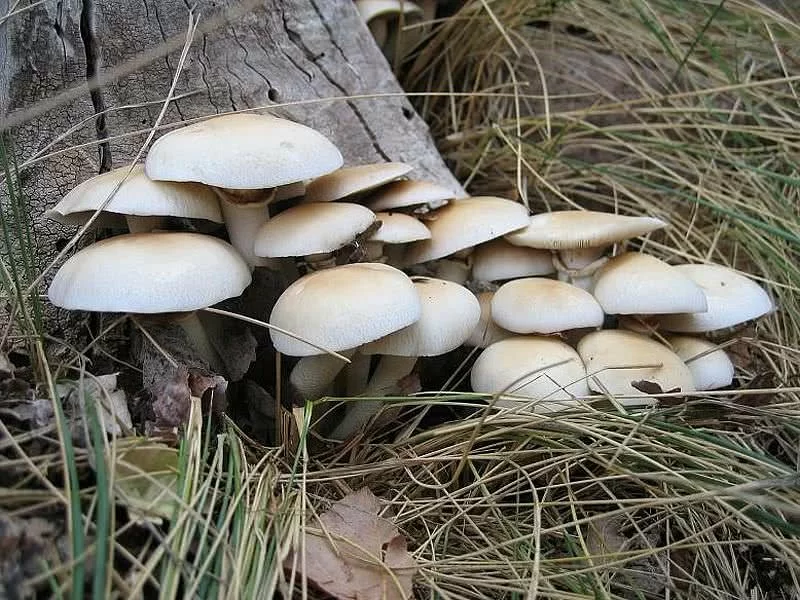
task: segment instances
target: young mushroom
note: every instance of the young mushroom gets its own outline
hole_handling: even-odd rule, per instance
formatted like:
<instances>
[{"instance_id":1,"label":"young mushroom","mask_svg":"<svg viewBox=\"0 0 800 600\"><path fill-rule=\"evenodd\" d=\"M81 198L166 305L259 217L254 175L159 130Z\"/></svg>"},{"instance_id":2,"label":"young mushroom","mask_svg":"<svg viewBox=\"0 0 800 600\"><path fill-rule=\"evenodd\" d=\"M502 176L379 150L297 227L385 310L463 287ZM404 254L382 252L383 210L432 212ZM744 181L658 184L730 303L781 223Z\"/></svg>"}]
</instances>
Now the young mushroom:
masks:
<instances>
[{"instance_id":1,"label":"young mushroom","mask_svg":"<svg viewBox=\"0 0 800 600\"><path fill-rule=\"evenodd\" d=\"M217 372L226 373L222 361L208 338L195 311L241 294L251 281L250 269L239 254L228 244L214 237L194 233L174 232L123 234L98 242L81 250L68 259L55 274L48 291L48 297L55 306L72 310L131 313L141 315L170 313L201 357Z\"/></svg>"},{"instance_id":2,"label":"young mushroom","mask_svg":"<svg viewBox=\"0 0 800 600\"><path fill-rule=\"evenodd\" d=\"M308 183L305 191L304 202L328 202L346 199L351 202L353 198L362 198L371 191L399 178L404 176L412 170L412 166L399 162L385 162L370 164L344 167L315 179Z\"/></svg>"},{"instance_id":3,"label":"young mushroom","mask_svg":"<svg viewBox=\"0 0 800 600\"><path fill-rule=\"evenodd\" d=\"M222 210L231 243L251 266L267 264L263 259L259 260L253 253L255 233L269 217L267 206L274 198L277 187L299 182L326 174L340 167L343 161L340 151L320 133L309 127L285 119L252 113L235 113L197 122L168 133L157 140L149 151L145 165L147 175L154 180L202 182L213 187L220 198Z\"/></svg>"},{"instance_id":4,"label":"young mushroom","mask_svg":"<svg viewBox=\"0 0 800 600\"><path fill-rule=\"evenodd\" d=\"M726 352L717 345L704 339L690 336L671 335L665 338L666 342L677 355L685 362L693 376L696 389L701 391L718 389L726 387L732 384L735 370L732 361Z\"/></svg>"},{"instance_id":5,"label":"young mushroom","mask_svg":"<svg viewBox=\"0 0 800 600\"><path fill-rule=\"evenodd\" d=\"M502 238L498 238L475 247L470 257L471 261L471 284L473 288L494 287L494 282L503 281L519 278L549 275L555 271L550 251L517 246L511 244Z\"/></svg>"},{"instance_id":6,"label":"young mushroom","mask_svg":"<svg viewBox=\"0 0 800 600\"><path fill-rule=\"evenodd\" d=\"M366 202L367 206L375 212L388 211L402 211L422 214L440 208L456 197L455 193L449 189L436 183L426 181L408 180L399 180L387 184L370 194Z\"/></svg>"},{"instance_id":7,"label":"young mushroom","mask_svg":"<svg viewBox=\"0 0 800 600\"><path fill-rule=\"evenodd\" d=\"M333 253L352 243L366 232L371 231L376 222L376 216L372 211L361 205L343 202L338 203L317 202L297 205L278 214L261 226L256 234L254 242L254 255L258 257L280 258L287 257L301 257L310 271L335 265Z\"/></svg>"},{"instance_id":8,"label":"young mushroom","mask_svg":"<svg viewBox=\"0 0 800 600\"><path fill-rule=\"evenodd\" d=\"M449 281L423 277L413 277L413 282L420 300L422 309L420 317L416 322L361 347L360 352L365 355L382 355L378 365L363 393L364 396L383 396L391 394L398 388L398 382L411 373L419 357L437 356L455 349L465 341L476 326L480 316L480 308L477 300L471 292L462 286ZM364 426L372 416L379 411L384 403L376 400L363 400L355 404L332 434L333 439L345 439Z\"/></svg>"},{"instance_id":9,"label":"young mushroom","mask_svg":"<svg viewBox=\"0 0 800 600\"><path fill-rule=\"evenodd\" d=\"M374 214L382 225L364 242L365 260L378 262L385 261L390 264L401 265L405 244L431 238L432 234L425 224L413 217L402 213L385 212Z\"/></svg>"},{"instance_id":10,"label":"young mushroom","mask_svg":"<svg viewBox=\"0 0 800 600\"><path fill-rule=\"evenodd\" d=\"M634 237L644 235L667 225L658 218L624 216L611 213L574 210L576 211L558 211L533 215L525 228L507 235L505 239L514 245L551 250L554 254L553 259L560 278L586 289L591 284L591 276L605 261L604 252L613 244Z\"/></svg>"},{"instance_id":11,"label":"young mushroom","mask_svg":"<svg viewBox=\"0 0 800 600\"><path fill-rule=\"evenodd\" d=\"M202 184L153 181L145 174L143 164L132 167L122 167L93 177L83 182L67 193L61 201L45 213L48 218L66 225L84 225L96 211L125 220L130 233L145 232L164 227L167 217L178 217L192 219L203 219L219 223L223 221L218 199L212 189Z\"/></svg>"},{"instance_id":12,"label":"young mushroom","mask_svg":"<svg viewBox=\"0 0 800 600\"><path fill-rule=\"evenodd\" d=\"M589 395L584 365L577 353L570 346L555 338L536 336L516 336L496 342L487 347L477 359L472 369L471 380L472 388L475 392L499 395L494 405L507 408L516 408L533 402L533 412L546 413L565 409L577 405L575 398Z\"/></svg>"},{"instance_id":13,"label":"young mushroom","mask_svg":"<svg viewBox=\"0 0 800 600\"><path fill-rule=\"evenodd\" d=\"M649 395L655 393L680 391L686 394L696 390L691 372L678 355L663 345L648 337L634 332L619 330L603 330L588 334L580 340L576 349L584 362L589 376L589 386L592 390L614 396L633 396L617 400L624 406L650 405L657 403Z\"/></svg>"}]
</instances>

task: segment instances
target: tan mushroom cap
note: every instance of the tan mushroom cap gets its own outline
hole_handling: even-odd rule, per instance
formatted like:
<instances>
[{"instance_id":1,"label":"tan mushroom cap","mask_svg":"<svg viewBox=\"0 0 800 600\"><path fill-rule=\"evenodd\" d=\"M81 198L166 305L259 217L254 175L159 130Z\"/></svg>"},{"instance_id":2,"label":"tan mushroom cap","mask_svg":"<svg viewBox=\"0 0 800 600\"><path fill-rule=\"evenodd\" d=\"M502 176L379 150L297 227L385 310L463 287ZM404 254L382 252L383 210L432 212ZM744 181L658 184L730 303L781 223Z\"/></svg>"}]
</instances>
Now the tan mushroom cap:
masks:
<instances>
[{"instance_id":1,"label":"tan mushroom cap","mask_svg":"<svg viewBox=\"0 0 800 600\"><path fill-rule=\"evenodd\" d=\"M278 299L271 313L270 323L296 334L326 349L339 351L351 349L389 334L417 321L421 315L421 303L413 282L401 271L387 265L375 263L355 263L310 273L291 284ZM277 351L294 356L308 356L322 353L319 349L293 337L271 330L270 335Z\"/></svg>"},{"instance_id":2,"label":"tan mushroom cap","mask_svg":"<svg viewBox=\"0 0 800 600\"><path fill-rule=\"evenodd\" d=\"M526 225L528 221L528 211L522 204L506 199L489 196L467 198L454 201L432 213L432 220L425 221L432 234L432 239L413 243L406 254L405 262L409 265L421 263L441 258L499 237Z\"/></svg>"},{"instance_id":3,"label":"tan mushroom cap","mask_svg":"<svg viewBox=\"0 0 800 600\"><path fill-rule=\"evenodd\" d=\"M65 195L63 199L45 214L50 218L64 224L82 224L106 202L102 212L136 216L169 216L207 220L219 223L223 220L216 194L208 187L200 184L153 181L145 174L143 165L135 165L132 169L126 166L93 177L81 183ZM106 203L115 189L113 197Z\"/></svg>"},{"instance_id":4,"label":"tan mushroom cap","mask_svg":"<svg viewBox=\"0 0 800 600\"><path fill-rule=\"evenodd\" d=\"M403 209L425 205L427 209L433 210L445 205L449 201L455 198L456 194L451 190L434 182L411 180L400 180L389 183L372 193L366 203L369 208L376 212Z\"/></svg>"},{"instance_id":5,"label":"tan mushroom cap","mask_svg":"<svg viewBox=\"0 0 800 600\"><path fill-rule=\"evenodd\" d=\"M589 378L589 386L592 390L613 395L636 396L648 396L642 389L666 392L676 390L687 393L696 390L691 372L677 354L649 337L634 332L619 330L603 330L588 334L581 339L577 347L578 352L584 362ZM626 398L618 400L624 405L635 405L650 404L653 399L647 400Z\"/></svg>"},{"instance_id":6,"label":"tan mushroom cap","mask_svg":"<svg viewBox=\"0 0 800 600\"><path fill-rule=\"evenodd\" d=\"M573 398L589 395L584 365L577 353L568 345L558 339L535 336L518 336L499 341L486 348L477 359L471 372L471 385L475 392L491 394L503 394L496 402L497 406L514 408L532 399L541 401L534 406L534 412L543 413L562 410L578 403ZM563 365L551 366L563 361Z\"/></svg>"},{"instance_id":7,"label":"tan mushroom cap","mask_svg":"<svg viewBox=\"0 0 800 600\"><path fill-rule=\"evenodd\" d=\"M664 315L657 319L662 328L668 331L692 333L693 332L707 332L734 326L762 316L773 311L774 306L766 291L753 281L730 268L718 265L709 265L693 264L691 265L679 265L675 267L701 287L707 299L707 308L705 312Z\"/></svg>"},{"instance_id":8,"label":"tan mushroom cap","mask_svg":"<svg viewBox=\"0 0 800 600\"><path fill-rule=\"evenodd\" d=\"M480 315L480 307L477 299L468 289L458 284L445 280L423 277L411 278L421 300L422 310L420 319L411 325L363 346L360 350L365 355L377 354L414 357L427 356L436 356L447 353L463 344L478 322Z\"/></svg>"},{"instance_id":9,"label":"tan mushroom cap","mask_svg":"<svg viewBox=\"0 0 800 600\"><path fill-rule=\"evenodd\" d=\"M476 294L480 306L481 312L479 320L469 337L465 340L464 345L470 347L485 348L494 343L507 338L515 336L514 334L496 324L492 318L491 307L491 302L495 293L494 291L487 291Z\"/></svg>"},{"instance_id":10,"label":"tan mushroom cap","mask_svg":"<svg viewBox=\"0 0 800 600\"><path fill-rule=\"evenodd\" d=\"M665 222L657 218L626 216L603 212L574 210L576 211L558 211L530 216L530 222L525 228L506 236L506 240L515 245L554 250L585 248L606 245L649 233L666 226Z\"/></svg>"},{"instance_id":11,"label":"tan mushroom cap","mask_svg":"<svg viewBox=\"0 0 800 600\"><path fill-rule=\"evenodd\" d=\"M121 235L98 242L79 251L64 263L55 275L48 291L48 296L53 304L62 308L106 312L157 313L191 311L210 306L228 298L240 295L251 281L250 269L233 247L217 238L194 233L174 232L158 232Z\"/></svg>"},{"instance_id":12,"label":"tan mushroom cap","mask_svg":"<svg viewBox=\"0 0 800 600\"><path fill-rule=\"evenodd\" d=\"M501 238L499 238L476 246L471 256L472 270L471 279L478 281L500 281L514 278L546 275L556 272L550 251L517 246L513 245Z\"/></svg>"},{"instance_id":13,"label":"tan mushroom cap","mask_svg":"<svg viewBox=\"0 0 800 600\"><path fill-rule=\"evenodd\" d=\"M579 328L602 326L604 319L603 310L591 294L580 288L565 282L543 278L524 278L511 281L502 285L495 293L491 308L494 321L500 326L510 331L525 334L533 333L548 334Z\"/></svg>"},{"instance_id":14,"label":"tan mushroom cap","mask_svg":"<svg viewBox=\"0 0 800 600\"><path fill-rule=\"evenodd\" d=\"M702 391L719 389L731 385L735 372L734 366L728 354L715 344L704 339L690 336L667 336L666 341L672 349L687 365L693 376L696 389Z\"/></svg>"},{"instance_id":15,"label":"tan mushroom cap","mask_svg":"<svg viewBox=\"0 0 800 600\"><path fill-rule=\"evenodd\" d=\"M642 253L629 252L610 259L603 267L595 273L592 293L607 314L658 314L684 312L701 312L707 309L706 297L701 288L690 278L678 269L659 259Z\"/></svg>"},{"instance_id":16,"label":"tan mushroom cap","mask_svg":"<svg viewBox=\"0 0 800 600\"><path fill-rule=\"evenodd\" d=\"M321 176L339 168L343 162L341 154L333 143L314 129L286 119L252 113L237 113L216 117L189 125L165 134L154 143L147 156L145 167L148 176L153 179L171 181L193 181L224 188L241 190L271 188Z\"/></svg>"},{"instance_id":17,"label":"tan mushroom cap","mask_svg":"<svg viewBox=\"0 0 800 600\"><path fill-rule=\"evenodd\" d=\"M383 212L375 213L376 218L381 222L381 226L369 239L369 241L379 242L391 244L401 244L426 239L430 239L432 234L425 224L413 217L402 213Z\"/></svg>"},{"instance_id":18,"label":"tan mushroom cap","mask_svg":"<svg viewBox=\"0 0 800 600\"><path fill-rule=\"evenodd\" d=\"M317 178L307 184L304 202L328 202L343 199L353 195L365 193L405 175L414 168L410 165L399 162L378 163L345 167Z\"/></svg>"},{"instance_id":19,"label":"tan mushroom cap","mask_svg":"<svg viewBox=\"0 0 800 600\"><path fill-rule=\"evenodd\" d=\"M254 248L255 256L272 258L309 256L315 254L332 252L350 243L360 234L368 229L375 221L375 214L364 206L348 203L309 203L299 205L288 209L262 224L256 235Z\"/></svg>"}]
</instances>

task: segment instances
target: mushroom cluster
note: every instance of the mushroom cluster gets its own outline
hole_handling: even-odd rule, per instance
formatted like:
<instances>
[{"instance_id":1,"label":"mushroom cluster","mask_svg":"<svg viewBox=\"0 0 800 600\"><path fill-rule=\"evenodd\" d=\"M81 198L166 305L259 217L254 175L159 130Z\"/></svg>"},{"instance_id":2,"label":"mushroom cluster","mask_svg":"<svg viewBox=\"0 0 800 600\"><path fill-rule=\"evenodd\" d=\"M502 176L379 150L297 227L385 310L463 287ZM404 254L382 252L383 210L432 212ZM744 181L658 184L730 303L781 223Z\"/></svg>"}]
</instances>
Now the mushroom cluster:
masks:
<instances>
[{"instance_id":1,"label":"mushroom cluster","mask_svg":"<svg viewBox=\"0 0 800 600\"><path fill-rule=\"evenodd\" d=\"M65 224L101 223L130 230L74 253L57 272L48 293L53 303L64 308L142 314L166 313L184 328L191 344L212 369L225 375L224 363L205 333L195 311L240 294L249 285L253 268L268 267L291 274L292 279L270 311L270 339L276 351L295 358L288 379L302 400L316 400L338 389L366 399L351 404L340 421L329 425L330 436L341 440L363 429L383 405L379 398L402 392L420 357L441 356L463 346L481 349L471 373L472 390L497 396L499 406L515 407L524 402L541 411L561 410L594 391L621 398L623 404L647 404L654 392L704 390L731 384L734 366L722 349L694 334L732 327L772 311L773 303L761 287L735 271L716 265L673 265L637 251L608 256L609 248L667 225L659 219L570 210L531 216L521 203L494 196L462 197L433 182L410 180L411 165L394 162L343 167L341 152L319 132L288 120L259 114L231 114L188 125L158 138L143 165L105 173L80 184L46 214ZM174 230L193 222L193 231Z\"/></svg>"}]
</instances>

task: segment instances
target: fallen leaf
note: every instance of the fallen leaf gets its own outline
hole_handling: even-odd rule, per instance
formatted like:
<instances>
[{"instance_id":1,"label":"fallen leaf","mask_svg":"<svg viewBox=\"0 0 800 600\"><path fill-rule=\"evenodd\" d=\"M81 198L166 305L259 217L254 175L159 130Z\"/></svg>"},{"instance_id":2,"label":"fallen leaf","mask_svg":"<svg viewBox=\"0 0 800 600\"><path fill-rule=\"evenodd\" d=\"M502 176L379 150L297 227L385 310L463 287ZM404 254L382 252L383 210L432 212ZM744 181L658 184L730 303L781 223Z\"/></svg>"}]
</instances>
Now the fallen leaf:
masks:
<instances>
[{"instance_id":1,"label":"fallen leaf","mask_svg":"<svg viewBox=\"0 0 800 600\"><path fill-rule=\"evenodd\" d=\"M305 532L305 564L309 572L304 574L322 590L340 600L403 600L411 597L413 577L418 567L407 549L405 539L391 521L378 515L381 503L366 487L333 504L330 509L308 525ZM303 561L301 556L290 556L284 565L289 569L296 563L302 574Z\"/></svg>"}]
</instances>

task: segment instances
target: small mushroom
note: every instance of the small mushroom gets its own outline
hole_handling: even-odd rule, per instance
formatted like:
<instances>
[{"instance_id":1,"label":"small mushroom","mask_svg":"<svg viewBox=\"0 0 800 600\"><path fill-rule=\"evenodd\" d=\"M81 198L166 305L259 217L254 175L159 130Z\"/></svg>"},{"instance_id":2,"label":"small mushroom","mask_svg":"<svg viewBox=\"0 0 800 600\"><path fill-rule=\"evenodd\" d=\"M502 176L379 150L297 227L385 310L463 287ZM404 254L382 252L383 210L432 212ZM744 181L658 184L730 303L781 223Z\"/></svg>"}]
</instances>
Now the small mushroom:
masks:
<instances>
[{"instance_id":1,"label":"small mushroom","mask_svg":"<svg viewBox=\"0 0 800 600\"><path fill-rule=\"evenodd\" d=\"M605 261L604 254L609 245L634 237L644 235L667 225L658 218L624 216L611 213L574 210L576 211L558 211L533 215L525 228L505 236L506 240L515 245L550 250L554 252L554 263L559 273L559 278L584 288L588 288L591 282L591 276Z\"/></svg>"},{"instance_id":2,"label":"small mushroom","mask_svg":"<svg viewBox=\"0 0 800 600\"><path fill-rule=\"evenodd\" d=\"M662 329L673 332L690 333L709 332L735 326L750 320L756 319L774 310L773 302L762 287L753 281L730 268L718 265L687 264L674 267L696 283L703 291L707 300L707 311L701 312L672 314L660 316L658 321Z\"/></svg>"},{"instance_id":3,"label":"small mushroom","mask_svg":"<svg viewBox=\"0 0 800 600\"><path fill-rule=\"evenodd\" d=\"M384 258L390 264L402 264L402 255L405 244L421 240L430 239L432 233L422 222L411 216L401 213L383 212L375 215L381 224L375 233L370 236L364 244L365 252L365 260L370 261L380 261Z\"/></svg>"},{"instance_id":4,"label":"small mushroom","mask_svg":"<svg viewBox=\"0 0 800 600\"><path fill-rule=\"evenodd\" d=\"M371 191L399 178L404 176L411 171L413 167L407 164L399 162L386 162L344 167L315 179L307 184L305 192L304 202L327 202L345 199L351 200L356 197L363 197Z\"/></svg>"},{"instance_id":5,"label":"small mushroom","mask_svg":"<svg viewBox=\"0 0 800 600\"><path fill-rule=\"evenodd\" d=\"M603 310L593 296L585 290L565 282L543 278L524 278L511 281L501 286L494 295L491 308L493 319L499 326L516 333L527 334L551 334L572 329L601 327L604 320Z\"/></svg>"},{"instance_id":6,"label":"small mushroom","mask_svg":"<svg viewBox=\"0 0 800 600\"><path fill-rule=\"evenodd\" d=\"M472 389L479 393L500 394L495 403L499 407L516 408L534 401L533 410L537 413L552 412L575 406L575 398L589 395L584 364L576 352L569 346L558 339L538 336L516 336L496 342L487 347L477 359L472 369L471 378Z\"/></svg>"},{"instance_id":7,"label":"small mushroom","mask_svg":"<svg viewBox=\"0 0 800 600\"><path fill-rule=\"evenodd\" d=\"M456 194L451 190L434 182L411 180L399 180L387 184L371 193L366 201L367 206L375 212L388 211L409 211L417 213L425 213L440 208L455 198Z\"/></svg>"},{"instance_id":8,"label":"small mushroom","mask_svg":"<svg viewBox=\"0 0 800 600\"><path fill-rule=\"evenodd\" d=\"M717 345L704 339L690 336L675 336L666 336L665 340L674 352L685 362L692 374L696 389L701 391L718 389L730 386L733 380L735 370L733 364L726 352Z\"/></svg>"},{"instance_id":9,"label":"small mushroom","mask_svg":"<svg viewBox=\"0 0 800 600\"><path fill-rule=\"evenodd\" d=\"M637 396L632 398L620 398L619 402L624 406L651 405L657 402L647 394L677 391L688 393L696 390L691 372L678 355L663 345L648 337L634 332L619 330L603 330L588 334L580 340L576 349L584 362L589 378L589 386L592 390L614 396Z\"/></svg>"},{"instance_id":10,"label":"small mushroom","mask_svg":"<svg viewBox=\"0 0 800 600\"><path fill-rule=\"evenodd\" d=\"M129 231L133 233L149 231L164 227L165 217L179 217L193 219L203 219L219 223L223 221L218 199L212 189L201 184L153 181L145 174L143 164L132 167L123 167L93 177L83 182L67 193L59 203L45 214L48 218L67 225L84 225L98 209L110 216L117 216L126 220Z\"/></svg>"},{"instance_id":11,"label":"small mushroom","mask_svg":"<svg viewBox=\"0 0 800 600\"><path fill-rule=\"evenodd\" d=\"M168 133L157 140L149 151L145 165L147 175L153 180L202 182L213 187L220 198L222 210L231 243L251 266L264 265L266 261L258 259L253 253L255 235L262 223L269 218L267 206L274 199L277 187L315 178L339 168L343 161L340 151L323 135L311 128L286 119L252 113L235 113L197 122Z\"/></svg>"},{"instance_id":12,"label":"small mushroom","mask_svg":"<svg viewBox=\"0 0 800 600\"><path fill-rule=\"evenodd\" d=\"M514 336L513 333L499 326L492 317L491 303L495 293L494 291L479 292L476 296L479 302L481 311L479 320L469 337L463 344L468 347L479 348L485 348L498 341Z\"/></svg>"},{"instance_id":13,"label":"small mushroom","mask_svg":"<svg viewBox=\"0 0 800 600\"><path fill-rule=\"evenodd\" d=\"M513 245L501 238L476 246L471 256L471 279L474 283L481 284L518 278L548 275L556 271L549 251L523 247Z\"/></svg>"}]
</instances>

